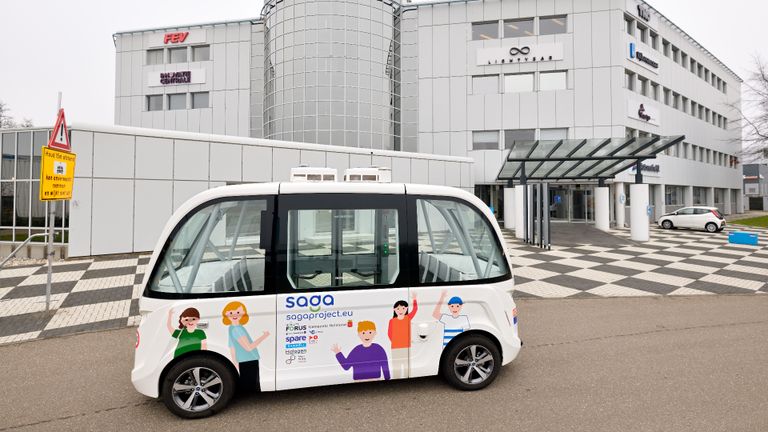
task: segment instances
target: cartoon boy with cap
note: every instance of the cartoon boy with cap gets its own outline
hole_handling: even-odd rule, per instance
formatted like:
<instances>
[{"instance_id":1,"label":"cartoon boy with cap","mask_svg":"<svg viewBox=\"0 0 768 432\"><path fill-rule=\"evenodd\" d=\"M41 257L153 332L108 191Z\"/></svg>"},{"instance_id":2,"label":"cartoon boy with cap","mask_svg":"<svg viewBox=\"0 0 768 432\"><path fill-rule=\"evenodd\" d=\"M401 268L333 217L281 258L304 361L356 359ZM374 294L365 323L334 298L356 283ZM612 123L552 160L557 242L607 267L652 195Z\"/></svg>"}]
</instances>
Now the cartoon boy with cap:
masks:
<instances>
[{"instance_id":1,"label":"cartoon boy with cap","mask_svg":"<svg viewBox=\"0 0 768 432\"><path fill-rule=\"evenodd\" d=\"M441 314L440 310L447 296L447 292L443 290L433 312L433 317L440 322L444 324L443 346L445 346L456 336L462 332L470 328L469 318L465 315L459 315L463 306L463 302L461 298L457 296L451 297L448 301L448 308L451 314Z\"/></svg>"}]
</instances>

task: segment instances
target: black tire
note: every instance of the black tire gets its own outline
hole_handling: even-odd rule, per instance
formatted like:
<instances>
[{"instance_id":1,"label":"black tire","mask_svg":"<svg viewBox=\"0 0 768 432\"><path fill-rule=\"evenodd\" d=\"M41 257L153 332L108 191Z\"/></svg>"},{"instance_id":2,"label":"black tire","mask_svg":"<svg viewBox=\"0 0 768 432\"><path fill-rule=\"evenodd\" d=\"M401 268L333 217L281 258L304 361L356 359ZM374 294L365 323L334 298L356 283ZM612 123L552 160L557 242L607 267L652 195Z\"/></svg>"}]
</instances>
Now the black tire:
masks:
<instances>
[{"instance_id":1,"label":"black tire","mask_svg":"<svg viewBox=\"0 0 768 432\"><path fill-rule=\"evenodd\" d=\"M718 228L718 226L714 223L710 222L705 225L705 230L710 233L714 233L717 232Z\"/></svg>"},{"instance_id":2,"label":"black tire","mask_svg":"<svg viewBox=\"0 0 768 432\"><path fill-rule=\"evenodd\" d=\"M673 223L669 220L664 220L662 223L662 228L666 229L670 229L674 228L674 227Z\"/></svg>"},{"instance_id":3,"label":"black tire","mask_svg":"<svg viewBox=\"0 0 768 432\"><path fill-rule=\"evenodd\" d=\"M161 385L161 398L168 409L177 416L187 419L196 419L210 416L224 409L231 399L235 391L236 383L236 377L232 369L218 359L202 356L191 356L175 364L167 373ZM174 392L174 383L181 387L189 387L189 389L178 389ZM186 400L191 406L187 409L183 405ZM195 369L199 378L195 378ZM219 378L219 383L215 382L215 378Z\"/></svg>"},{"instance_id":4,"label":"black tire","mask_svg":"<svg viewBox=\"0 0 768 432\"><path fill-rule=\"evenodd\" d=\"M459 338L449 345L443 356L440 368L443 377L449 384L458 389L466 391L480 390L493 382L501 367L502 356L496 344L487 337L480 335L467 335ZM470 362L468 358L472 355L471 348L475 346L475 363ZM466 362L468 365L458 365L456 360ZM483 371L486 375L483 379ZM470 370L471 366L475 368Z\"/></svg>"}]
</instances>

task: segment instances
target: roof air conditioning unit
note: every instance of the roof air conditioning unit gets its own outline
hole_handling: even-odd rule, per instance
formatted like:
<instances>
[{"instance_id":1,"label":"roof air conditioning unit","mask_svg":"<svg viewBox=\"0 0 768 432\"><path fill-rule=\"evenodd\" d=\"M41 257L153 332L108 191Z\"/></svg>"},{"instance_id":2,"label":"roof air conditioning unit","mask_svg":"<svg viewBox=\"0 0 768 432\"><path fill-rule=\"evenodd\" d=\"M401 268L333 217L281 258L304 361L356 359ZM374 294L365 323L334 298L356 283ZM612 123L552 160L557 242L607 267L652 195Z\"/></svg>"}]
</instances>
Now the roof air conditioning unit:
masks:
<instances>
[{"instance_id":1,"label":"roof air conditioning unit","mask_svg":"<svg viewBox=\"0 0 768 432\"><path fill-rule=\"evenodd\" d=\"M363 182L386 183L391 183L391 168L387 167L369 167L365 168L350 168L345 170L344 181L349 182Z\"/></svg>"},{"instance_id":2,"label":"roof air conditioning unit","mask_svg":"<svg viewBox=\"0 0 768 432\"><path fill-rule=\"evenodd\" d=\"M292 168L290 174L290 182L335 182L337 179L337 170L333 168L301 166L300 167Z\"/></svg>"}]
</instances>

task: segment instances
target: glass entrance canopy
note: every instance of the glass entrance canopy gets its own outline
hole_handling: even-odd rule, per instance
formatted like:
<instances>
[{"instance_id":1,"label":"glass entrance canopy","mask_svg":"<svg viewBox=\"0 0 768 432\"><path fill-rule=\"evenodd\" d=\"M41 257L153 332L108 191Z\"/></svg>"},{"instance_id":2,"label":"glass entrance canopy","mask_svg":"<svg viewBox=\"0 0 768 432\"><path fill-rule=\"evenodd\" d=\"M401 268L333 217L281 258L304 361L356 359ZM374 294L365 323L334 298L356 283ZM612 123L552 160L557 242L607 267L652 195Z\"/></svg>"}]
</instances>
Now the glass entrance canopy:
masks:
<instances>
[{"instance_id":1,"label":"glass entrance canopy","mask_svg":"<svg viewBox=\"0 0 768 432\"><path fill-rule=\"evenodd\" d=\"M513 181L526 181L589 180L610 179L641 161L655 158L657 154L684 140L686 136L674 136L672 137L656 137L593 139L522 141L514 141L507 158L498 175L498 180Z\"/></svg>"}]
</instances>

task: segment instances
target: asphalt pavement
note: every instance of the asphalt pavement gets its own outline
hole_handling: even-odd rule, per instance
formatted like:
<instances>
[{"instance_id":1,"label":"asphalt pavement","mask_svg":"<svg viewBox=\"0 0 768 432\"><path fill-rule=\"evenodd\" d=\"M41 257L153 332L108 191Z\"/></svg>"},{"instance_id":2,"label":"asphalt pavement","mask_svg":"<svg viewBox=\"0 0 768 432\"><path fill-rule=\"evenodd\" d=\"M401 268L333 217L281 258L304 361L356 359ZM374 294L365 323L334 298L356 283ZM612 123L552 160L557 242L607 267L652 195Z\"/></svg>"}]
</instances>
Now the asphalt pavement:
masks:
<instances>
[{"instance_id":1,"label":"asphalt pavement","mask_svg":"<svg viewBox=\"0 0 768 432\"><path fill-rule=\"evenodd\" d=\"M767 431L768 421L768 295L731 296L532 300L519 300L521 334L526 344L518 360L502 370L494 384L482 391L467 393L454 390L435 377L384 383L371 383L238 396L227 410L212 418L186 422L170 414L161 403L136 393L130 382L135 331L131 328L32 341L0 347L3 389L0 399L0 431L139 430L187 431L193 430L326 431L366 430L409 431Z\"/></svg>"}]
</instances>

